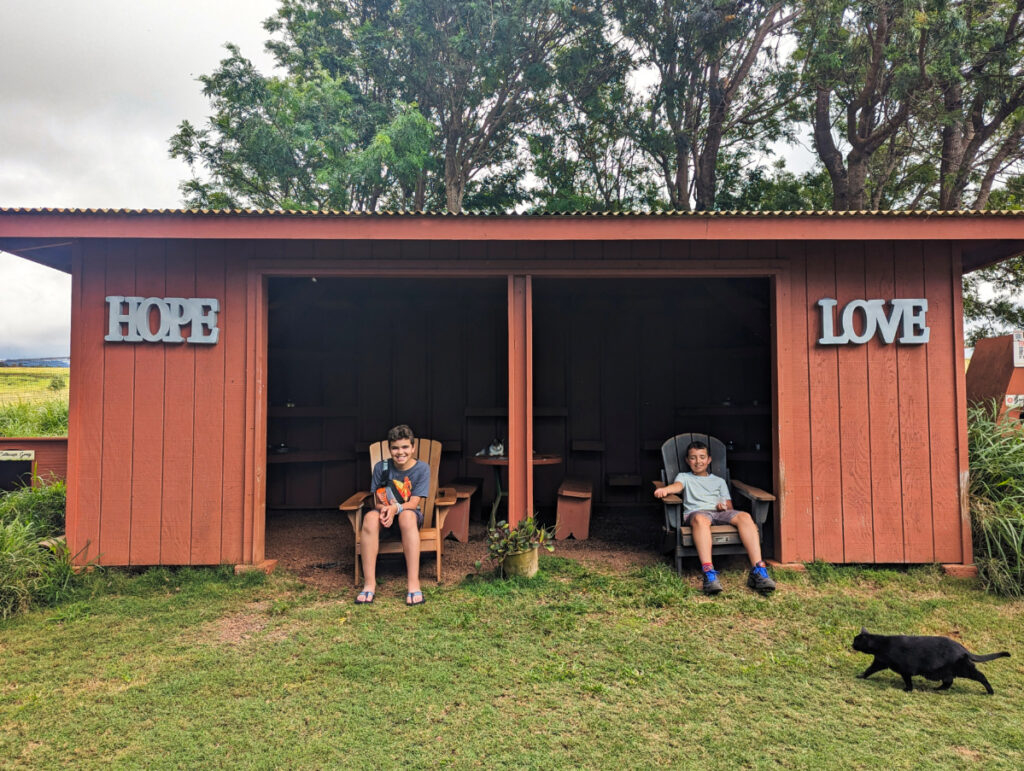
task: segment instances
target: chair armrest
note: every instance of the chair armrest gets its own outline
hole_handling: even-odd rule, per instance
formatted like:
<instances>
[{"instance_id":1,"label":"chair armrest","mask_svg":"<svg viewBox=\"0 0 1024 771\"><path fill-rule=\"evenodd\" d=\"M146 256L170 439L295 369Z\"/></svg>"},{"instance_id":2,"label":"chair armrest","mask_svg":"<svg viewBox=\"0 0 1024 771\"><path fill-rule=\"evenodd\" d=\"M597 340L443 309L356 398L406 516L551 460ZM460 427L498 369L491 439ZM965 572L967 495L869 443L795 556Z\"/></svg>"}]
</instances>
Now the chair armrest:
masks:
<instances>
[{"instance_id":1,"label":"chair armrest","mask_svg":"<svg viewBox=\"0 0 1024 771\"><path fill-rule=\"evenodd\" d=\"M775 496L763 490L732 478L732 486L742 493L751 500L767 502L771 502L776 500Z\"/></svg>"},{"instance_id":2,"label":"chair armrest","mask_svg":"<svg viewBox=\"0 0 1024 771\"><path fill-rule=\"evenodd\" d=\"M364 506L366 499L370 497L370 492L357 492L339 506L339 510L348 512L359 510Z\"/></svg>"},{"instance_id":3,"label":"chair armrest","mask_svg":"<svg viewBox=\"0 0 1024 771\"><path fill-rule=\"evenodd\" d=\"M450 507L456 504L458 499L457 491L453 488L441 487L438 490L435 500L435 508L440 507Z\"/></svg>"},{"instance_id":4,"label":"chair armrest","mask_svg":"<svg viewBox=\"0 0 1024 771\"><path fill-rule=\"evenodd\" d=\"M681 504L682 500L678 495L672 494L660 499L664 504ZM652 483L655 489L656 490L668 485L660 481L653 481Z\"/></svg>"}]
</instances>

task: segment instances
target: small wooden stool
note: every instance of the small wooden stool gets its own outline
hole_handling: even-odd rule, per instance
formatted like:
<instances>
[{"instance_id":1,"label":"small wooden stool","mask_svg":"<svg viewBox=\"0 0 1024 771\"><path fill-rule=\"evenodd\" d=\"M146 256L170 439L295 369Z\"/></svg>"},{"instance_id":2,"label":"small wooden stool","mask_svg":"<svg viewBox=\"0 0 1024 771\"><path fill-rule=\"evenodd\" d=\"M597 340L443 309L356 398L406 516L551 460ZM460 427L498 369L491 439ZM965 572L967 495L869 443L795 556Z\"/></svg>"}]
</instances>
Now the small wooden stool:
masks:
<instances>
[{"instance_id":1,"label":"small wooden stool","mask_svg":"<svg viewBox=\"0 0 1024 771\"><path fill-rule=\"evenodd\" d=\"M472 497L477 491L477 485L461 482L455 482L446 486L455 490L457 501L450 509L447 516L440 536L442 540L449 534L453 535L460 542L468 542L468 533L469 517Z\"/></svg>"},{"instance_id":2,"label":"small wooden stool","mask_svg":"<svg viewBox=\"0 0 1024 771\"><path fill-rule=\"evenodd\" d=\"M475 492L471 495L470 514L470 518L480 522L484 520L482 509L483 487L484 479L480 477L466 476L454 479L453 483L457 485L463 485L475 488Z\"/></svg>"},{"instance_id":3,"label":"small wooden stool","mask_svg":"<svg viewBox=\"0 0 1024 771\"><path fill-rule=\"evenodd\" d=\"M589 479L569 477L564 480L558 489L555 539L564 539L572 535L578 540L586 540L589 535L589 527L592 499L592 483Z\"/></svg>"}]
</instances>

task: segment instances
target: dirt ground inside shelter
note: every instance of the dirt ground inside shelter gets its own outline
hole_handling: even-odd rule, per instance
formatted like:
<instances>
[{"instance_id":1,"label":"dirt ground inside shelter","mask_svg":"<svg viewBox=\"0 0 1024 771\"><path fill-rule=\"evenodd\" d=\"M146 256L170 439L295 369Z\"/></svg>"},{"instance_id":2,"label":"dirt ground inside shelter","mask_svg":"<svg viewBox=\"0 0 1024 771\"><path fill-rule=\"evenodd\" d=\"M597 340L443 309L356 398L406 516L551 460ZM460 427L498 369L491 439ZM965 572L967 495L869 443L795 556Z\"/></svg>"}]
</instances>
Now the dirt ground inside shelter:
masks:
<instances>
[{"instance_id":1,"label":"dirt ground inside shelter","mask_svg":"<svg viewBox=\"0 0 1024 771\"><path fill-rule=\"evenodd\" d=\"M278 566L296 575L304 582L325 591L352 590L354 575L354 535L348 518L339 511L318 510L314 511L272 511L267 515L265 557L278 560ZM669 556L662 556L659 549L663 516L659 509L651 507L615 509L595 511L591 519L589 539L582 541L571 539L556 541L554 554L606 569L627 570L640 566L671 562ZM475 563L486 559L485 523L471 519L468 543L460 543L449 536L444 543L442 559L442 584L456 584L475 571ZM404 592L405 580L404 556L398 554L378 557L378 582L380 591ZM425 552L421 557L421 579L429 586L436 577L435 557Z\"/></svg>"}]
</instances>

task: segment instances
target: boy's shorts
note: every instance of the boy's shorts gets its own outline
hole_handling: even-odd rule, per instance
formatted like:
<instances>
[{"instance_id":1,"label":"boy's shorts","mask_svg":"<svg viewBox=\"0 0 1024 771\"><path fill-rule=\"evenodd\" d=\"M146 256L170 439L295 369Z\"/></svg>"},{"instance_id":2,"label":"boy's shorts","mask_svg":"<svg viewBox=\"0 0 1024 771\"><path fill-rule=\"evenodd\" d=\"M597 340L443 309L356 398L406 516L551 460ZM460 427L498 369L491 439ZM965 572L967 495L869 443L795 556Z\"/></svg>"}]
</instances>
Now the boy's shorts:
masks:
<instances>
[{"instance_id":1,"label":"boy's shorts","mask_svg":"<svg viewBox=\"0 0 1024 771\"><path fill-rule=\"evenodd\" d=\"M380 530L380 539L401 539L401 531L397 515L393 520L391 526L387 527L381 525ZM422 528L424 514L419 508L414 510L416 517L418 528Z\"/></svg>"},{"instance_id":2,"label":"boy's shorts","mask_svg":"<svg viewBox=\"0 0 1024 771\"><path fill-rule=\"evenodd\" d=\"M729 524L740 511L733 509L723 510L725 511L713 510L702 510L692 511L684 515L684 524L689 525L692 517L697 514L702 514L711 520L712 525L718 525Z\"/></svg>"}]
</instances>

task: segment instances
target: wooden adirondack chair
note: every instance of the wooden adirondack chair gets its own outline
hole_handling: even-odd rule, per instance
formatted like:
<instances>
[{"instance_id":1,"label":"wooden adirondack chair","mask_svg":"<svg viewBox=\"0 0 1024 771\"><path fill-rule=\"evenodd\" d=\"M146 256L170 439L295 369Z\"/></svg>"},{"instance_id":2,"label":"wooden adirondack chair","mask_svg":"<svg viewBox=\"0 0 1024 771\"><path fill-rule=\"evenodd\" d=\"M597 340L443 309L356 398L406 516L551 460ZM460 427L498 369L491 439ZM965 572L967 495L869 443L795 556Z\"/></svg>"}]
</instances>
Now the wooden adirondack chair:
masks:
<instances>
[{"instance_id":1,"label":"wooden adirondack chair","mask_svg":"<svg viewBox=\"0 0 1024 771\"><path fill-rule=\"evenodd\" d=\"M422 505L424 517L420 533L420 552L435 552L437 581L441 581L442 549L443 539L441 532L447 512L457 502L456 491L450 488L438 488L438 477L441 452L441 442L417 437L415 451L417 459L428 463L430 467L430 493ZM340 510L346 512L353 527L355 535L355 584L359 585L361 566L361 529L364 510L372 507L372 493L363 491L355 494L339 506ZM387 440L370 444L370 471L382 459L391 457ZM403 553L403 548L401 540L381 539L378 553Z\"/></svg>"},{"instance_id":2,"label":"wooden adirondack chair","mask_svg":"<svg viewBox=\"0 0 1024 771\"><path fill-rule=\"evenodd\" d=\"M660 482L653 483L656 488L671 483L679 472L690 470L685 460L686 448L692 441L701 441L708 445L712 461L710 472L725 479L735 508L748 511L758 528L760 538L763 542L763 525L766 520L771 502L775 500L775 495L732 478L727 463L726 446L718 439L707 434L687 433L672 437L661 446L663 465ZM664 551L674 551L677 573L682 574L682 561L684 557L698 555L693 543L691 527L682 525L682 499L674 494L663 499L665 513L664 534ZM737 529L732 525L713 525L712 530L712 554L746 554Z\"/></svg>"}]
</instances>

